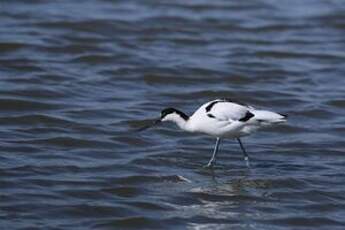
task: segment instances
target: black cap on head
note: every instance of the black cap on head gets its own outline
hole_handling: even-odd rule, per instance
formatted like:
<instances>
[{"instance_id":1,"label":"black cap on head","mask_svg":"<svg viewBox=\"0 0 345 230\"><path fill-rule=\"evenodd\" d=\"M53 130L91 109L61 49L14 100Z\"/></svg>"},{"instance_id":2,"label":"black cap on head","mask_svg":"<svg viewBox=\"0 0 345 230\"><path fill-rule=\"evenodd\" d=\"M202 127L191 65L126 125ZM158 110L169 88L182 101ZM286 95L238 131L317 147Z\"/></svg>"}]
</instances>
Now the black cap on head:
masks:
<instances>
[{"instance_id":1,"label":"black cap on head","mask_svg":"<svg viewBox=\"0 0 345 230\"><path fill-rule=\"evenodd\" d=\"M165 117L165 116L169 114L176 113L177 110L173 108L166 108L162 110L161 113L161 119Z\"/></svg>"},{"instance_id":2,"label":"black cap on head","mask_svg":"<svg viewBox=\"0 0 345 230\"><path fill-rule=\"evenodd\" d=\"M190 118L187 115L180 111L176 109L172 108L166 108L162 110L161 113L161 119L162 119L166 116L170 114L176 113L177 114L183 118L184 120L188 120Z\"/></svg>"}]
</instances>

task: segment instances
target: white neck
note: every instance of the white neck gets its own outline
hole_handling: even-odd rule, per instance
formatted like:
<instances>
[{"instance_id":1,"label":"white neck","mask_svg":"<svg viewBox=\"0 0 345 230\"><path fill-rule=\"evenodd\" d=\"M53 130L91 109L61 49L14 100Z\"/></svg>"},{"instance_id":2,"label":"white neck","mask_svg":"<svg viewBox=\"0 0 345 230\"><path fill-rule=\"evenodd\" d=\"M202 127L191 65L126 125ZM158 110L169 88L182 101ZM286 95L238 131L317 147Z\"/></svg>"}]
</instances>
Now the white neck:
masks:
<instances>
[{"instance_id":1,"label":"white neck","mask_svg":"<svg viewBox=\"0 0 345 230\"><path fill-rule=\"evenodd\" d=\"M192 131L189 126L188 123L189 125L189 120L186 120L179 115L175 113L171 114L170 114L166 116L163 120L164 121L170 121L176 124L180 129L191 132Z\"/></svg>"},{"instance_id":2,"label":"white neck","mask_svg":"<svg viewBox=\"0 0 345 230\"><path fill-rule=\"evenodd\" d=\"M180 129L185 130L186 130L188 121L184 120L182 117L178 116L175 116L177 117L172 120L171 121L175 123Z\"/></svg>"}]
</instances>

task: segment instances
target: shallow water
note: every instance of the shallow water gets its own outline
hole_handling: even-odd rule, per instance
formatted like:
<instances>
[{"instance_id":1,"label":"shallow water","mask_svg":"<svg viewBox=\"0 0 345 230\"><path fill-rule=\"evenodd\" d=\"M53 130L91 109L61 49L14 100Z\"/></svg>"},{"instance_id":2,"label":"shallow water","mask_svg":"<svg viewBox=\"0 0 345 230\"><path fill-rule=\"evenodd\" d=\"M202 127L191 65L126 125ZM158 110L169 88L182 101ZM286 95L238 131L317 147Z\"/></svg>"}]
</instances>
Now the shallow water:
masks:
<instances>
[{"instance_id":1,"label":"shallow water","mask_svg":"<svg viewBox=\"0 0 345 230\"><path fill-rule=\"evenodd\" d=\"M345 6L342 0L279 1L265 0L239 1L111 1L107 0L55 1L28 0L24 1L1 1L0 6L0 224L1 229L155 229L344 229L345 203L345 146L344 142L345 120L345 69ZM289 114L289 123L262 131L243 140L251 159L252 168L246 169L238 144L232 140L223 141L215 171L202 169L210 158L215 139L183 133L170 124L138 134L130 131L148 119L157 117L161 108L173 106L191 114L200 104L218 97L229 97L263 108Z\"/></svg>"}]
</instances>

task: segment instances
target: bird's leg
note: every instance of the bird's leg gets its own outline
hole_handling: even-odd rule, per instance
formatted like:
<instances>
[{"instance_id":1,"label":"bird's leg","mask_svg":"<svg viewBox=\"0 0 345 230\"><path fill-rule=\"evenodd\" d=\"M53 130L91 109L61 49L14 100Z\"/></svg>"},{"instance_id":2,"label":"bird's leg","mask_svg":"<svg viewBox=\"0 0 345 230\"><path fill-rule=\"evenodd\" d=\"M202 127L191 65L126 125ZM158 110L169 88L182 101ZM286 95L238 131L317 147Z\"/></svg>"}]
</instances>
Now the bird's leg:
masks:
<instances>
[{"instance_id":1,"label":"bird's leg","mask_svg":"<svg viewBox=\"0 0 345 230\"><path fill-rule=\"evenodd\" d=\"M220 138L217 138L215 146L212 157L211 158L207 165L207 167L211 167L215 164L216 160L216 157L218 150L220 142Z\"/></svg>"},{"instance_id":2,"label":"bird's leg","mask_svg":"<svg viewBox=\"0 0 345 230\"><path fill-rule=\"evenodd\" d=\"M242 150L244 157L244 159L246 163L247 167L250 167L249 156L246 151L240 139L241 138L237 138L238 141Z\"/></svg>"}]
</instances>

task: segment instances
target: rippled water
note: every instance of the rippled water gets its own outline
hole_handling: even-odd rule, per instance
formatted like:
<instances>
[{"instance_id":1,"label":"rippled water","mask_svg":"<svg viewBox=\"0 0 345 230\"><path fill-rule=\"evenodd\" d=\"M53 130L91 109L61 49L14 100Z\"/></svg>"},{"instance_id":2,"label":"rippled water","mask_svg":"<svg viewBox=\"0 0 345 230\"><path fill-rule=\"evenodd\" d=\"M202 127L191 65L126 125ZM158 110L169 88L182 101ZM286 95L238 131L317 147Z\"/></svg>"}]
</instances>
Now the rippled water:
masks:
<instances>
[{"instance_id":1,"label":"rippled water","mask_svg":"<svg viewBox=\"0 0 345 230\"><path fill-rule=\"evenodd\" d=\"M278 1L268 0L234 1L151 1L121 1L99 0L73 1L14 0L0 2L0 229L129 229L345 229L345 146L344 142L345 120L345 3L341 0ZM229 140L222 143L218 166L214 171L201 168L209 160L215 139L184 133L169 125L138 134L130 131L148 119L157 116L162 108L172 106L191 114L200 104L218 97L228 97L243 101L260 108L270 109L290 115L288 124L260 132L243 140L252 159L252 169L246 169L239 147L235 141Z\"/></svg>"}]
</instances>

